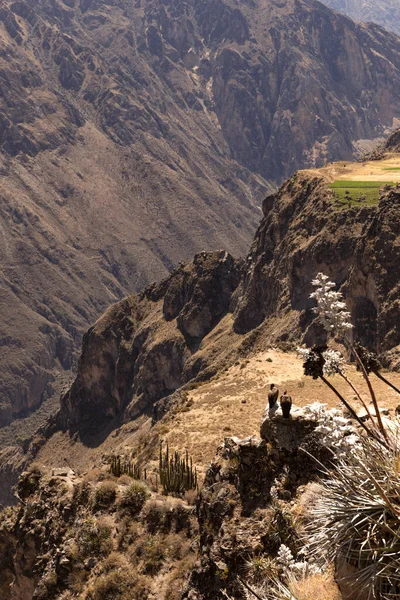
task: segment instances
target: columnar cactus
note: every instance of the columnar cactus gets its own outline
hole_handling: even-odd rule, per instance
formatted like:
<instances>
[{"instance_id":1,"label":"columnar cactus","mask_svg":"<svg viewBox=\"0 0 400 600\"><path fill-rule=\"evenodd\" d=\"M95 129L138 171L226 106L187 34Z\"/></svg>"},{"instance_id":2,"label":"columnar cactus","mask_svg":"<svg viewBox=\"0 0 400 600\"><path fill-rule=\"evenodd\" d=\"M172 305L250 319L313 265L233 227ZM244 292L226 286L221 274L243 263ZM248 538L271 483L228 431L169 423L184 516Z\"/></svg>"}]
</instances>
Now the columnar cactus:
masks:
<instances>
[{"instance_id":1,"label":"columnar cactus","mask_svg":"<svg viewBox=\"0 0 400 600\"><path fill-rule=\"evenodd\" d=\"M123 459L122 461L120 456L112 456L110 466L110 471L114 476L119 477L124 474L138 480L147 478L147 473L145 468L143 473L139 466L131 460Z\"/></svg>"},{"instance_id":2,"label":"columnar cactus","mask_svg":"<svg viewBox=\"0 0 400 600\"><path fill-rule=\"evenodd\" d=\"M162 445L160 443L159 468L160 482L163 488L164 494L170 494L183 495L187 490L197 489L197 472L193 465L192 460L189 456L187 450L183 459L177 451L173 456L170 456L168 443L164 453Z\"/></svg>"}]
</instances>

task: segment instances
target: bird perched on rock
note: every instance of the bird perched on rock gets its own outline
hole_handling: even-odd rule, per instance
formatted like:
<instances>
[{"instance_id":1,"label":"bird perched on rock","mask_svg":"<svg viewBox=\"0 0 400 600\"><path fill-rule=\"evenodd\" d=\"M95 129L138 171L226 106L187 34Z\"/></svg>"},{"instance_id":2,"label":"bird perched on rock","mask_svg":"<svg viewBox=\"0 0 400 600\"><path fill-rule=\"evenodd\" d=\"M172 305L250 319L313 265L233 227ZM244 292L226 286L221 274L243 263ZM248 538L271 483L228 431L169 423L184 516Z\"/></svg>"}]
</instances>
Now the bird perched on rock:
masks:
<instances>
[{"instance_id":1,"label":"bird perched on rock","mask_svg":"<svg viewBox=\"0 0 400 600\"><path fill-rule=\"evenodd\" d=\"M272 383L270 386L270 390L268 393L268 401L269 407L270 409L274 407L278 400L279 393L279 389Z\"/></svg>"},{"instance_id":2,"label":"bird perched on rock","mask_svg":"<svg viewBox=\"0 0 400 600\"><path fill-rule=\"evenodd\" d=\"M267 406L265 412L265 417L267 412L267 408L268 408L268 417L272 418L276 412L278 408L278 403L279 389L274 385L276 384L271 384L270 386L270 390L268 393L268 407Z\"/></svg>"},{"instance_id":3,"label":"bird perched on rock","mask_svg":"<svg viewBox=\"0 0 400 600\"><path fill-rule=\"evenodd\" d=\"M283 416L284 418L288 418L290 417L290 413L292 406L292 397L287 395L287 391L285 390L283 394L280 398L280 404L282 411Z\"/></svg>"}]
</instances>

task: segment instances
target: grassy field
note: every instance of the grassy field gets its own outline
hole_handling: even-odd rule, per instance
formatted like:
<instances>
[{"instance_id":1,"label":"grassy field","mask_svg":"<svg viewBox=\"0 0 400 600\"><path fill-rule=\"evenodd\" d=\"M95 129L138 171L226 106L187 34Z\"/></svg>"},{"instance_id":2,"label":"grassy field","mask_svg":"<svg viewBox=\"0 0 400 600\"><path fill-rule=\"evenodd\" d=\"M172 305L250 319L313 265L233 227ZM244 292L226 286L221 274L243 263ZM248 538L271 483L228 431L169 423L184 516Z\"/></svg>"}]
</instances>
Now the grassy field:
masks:
<instances>
[{"instance_id":1,"label":"grassy field","mask_svg":"<svg viewBox=\"0 0 400 600\"><path fill-rule=\"evenodd\" d=\"M339 180L335 180L330 186L334 193L334 201L338 208L350 205L351 206L368 206L376 204L379 198L379 190L386 185L393 185L393 182L369 181Z\"/></svg>"}]
</instances>

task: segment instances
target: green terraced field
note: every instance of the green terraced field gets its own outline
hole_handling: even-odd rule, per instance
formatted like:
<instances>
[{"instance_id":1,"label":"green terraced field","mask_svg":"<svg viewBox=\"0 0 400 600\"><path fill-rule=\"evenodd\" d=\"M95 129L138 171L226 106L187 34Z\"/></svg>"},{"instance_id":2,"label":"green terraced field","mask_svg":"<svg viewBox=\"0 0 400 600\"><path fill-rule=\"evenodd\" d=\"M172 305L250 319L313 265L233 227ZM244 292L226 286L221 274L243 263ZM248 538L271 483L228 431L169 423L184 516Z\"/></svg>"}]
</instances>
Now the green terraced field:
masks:
<instances>
[{"instance_id":1,"label":"green terraced field","mask_svg":"<svg viewBox=\"0 0 400 600\"><path fill-rule=\"evenodd\" d=\"M386 185L394 185L394 182L368 181L336 180L330 187L334 193L334 203L339 208L351 206L366 206L376 204L379 198L379 190Z\"/></svg>"},{"instance_id":2,"label":"green terraced field","mask_svg":"<svg viewBox=\"0 0 400 600\"><path fill-rule=\"evenodd\" d=\"M381 170L386 171L398 172L400 171L400 167L391 167L389 168L384 168Z\"/></svg>"}]
</instances>

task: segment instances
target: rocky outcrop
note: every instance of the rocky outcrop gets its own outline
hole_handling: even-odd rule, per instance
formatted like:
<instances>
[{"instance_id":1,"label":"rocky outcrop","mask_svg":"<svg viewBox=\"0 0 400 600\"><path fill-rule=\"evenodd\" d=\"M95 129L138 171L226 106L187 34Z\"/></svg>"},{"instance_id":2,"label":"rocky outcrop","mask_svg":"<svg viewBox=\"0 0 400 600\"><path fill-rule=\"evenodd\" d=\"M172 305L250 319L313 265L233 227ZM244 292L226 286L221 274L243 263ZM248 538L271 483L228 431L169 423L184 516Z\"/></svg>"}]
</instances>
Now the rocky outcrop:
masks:
<instances>
[{"instance_id":1,"label":"rocky outcrop","mask_svg":"<svg viewBox=\"0 0 400 600\"><path fill-rule=\"evenodd\" d=\"M193 569L184 598L191 600L218 600L226 597L226 592L239 600L246 598L245 590L241 584L243 573L248 572L247 578L251 577L250 570L252 557L275 557L281 544L289 545L295 553L299 546L299 539L289 513L285 508L290 500L293 507L297 493L304 491L304 486L317 477L320 465L305 453L298 450L308 436L309 450L316 451L322 461L331 461L331 455L312 432L316 424L304 419L303 425L306 436L288 451L276 446L273 439L266 441L255 438L227 438L218 450L216 459L208 469L198 504L198 515L200 531L200 559ZM270 493L272 485L281 502L272 502ZM288 426L298 427L293 421Z\"/></svg>"},{"instance_id":2,"label":"rocky outcrop","mask_svg":"<svg viewBox=\"0 0 400 600\"><path fill-rule=\"evenodd\" d=\"M396 129L389 137L372 152L369 156L371 159L380 160L386 156L391 153L396 153L400 152L400 129Z\"/></svg>"},{"instance_id":3,"label":"rocky outcrop","mask_svg":"<svg viewBox=\"0 0 400 600\"><path fill-rule=\"evenodd\" d=\"M285 418L279 413L273 416L265 415L260 428L260 436L266 443L270 443L281 451L289 452L293 452L301 448L303 444L307 445L309 439L313 437L314 430L317 426L317 422L312 420L304 414L303 410L294 408L291 414L290 418Z\"/></svg>"},{"instance_id":4,"label":"rocky outcrop","mask_svg":"<svg viewBox=\"0 0 400 600\"><path fill-rule=\"evenodd\" d=\"M249 331L277 316L281 318L282 328L279 336L281 340L300 340L310 343L323 340L324 334L317 326L312 310L313 302L309 297L312 290L311 281L320 270L328 275L344 293L355 325L355 338L380 353L394 352L399 343L397 326L399 314L396 298L398 293L398 250L396 241L398 234L398 209L400 201L400 191L397 186L382 192L377 206L341 211L334 210L331 203L329 187L323 178L300 172L284 185L276 196L268 198L264 204L264 216L247 260L247 270L235 296L234 329L241 332ZM391 357L389 363L398 364Z\"/></svg>"},{"instance_id":5,"label":"rocky outcrop","mask_svg":"<svg viewBox=\"0 0 400 600\"><path fill-rule=\"evenodd\" d=\"M17 501L17 497L15 494L15 488L18 482L21 473L28 461L21 448L9 447L0 451L0 491L0 510L5 506L15 505Z\"/></svg>"},{"instance_id":6,"label":"rocky outcrop","mask_svg":"<svg viewBox=\"0 0 400 600\"><path fill-rule=\"evenodd\" d=\"M144 290L140 295L131 297L114 306L85 334L77 377L68 393L62 398L59 421L64 429L77 430L83 435L100 431L106 424L124 416L132 419L143 413L152 414L154 402L168 396L196 375L198 371L193 359L200 342L228 312L232 294L239 283L241 262L235 261L226 251L198 254L190 265L178 267L167 280Z\"/></svg>"}]
</instances>

